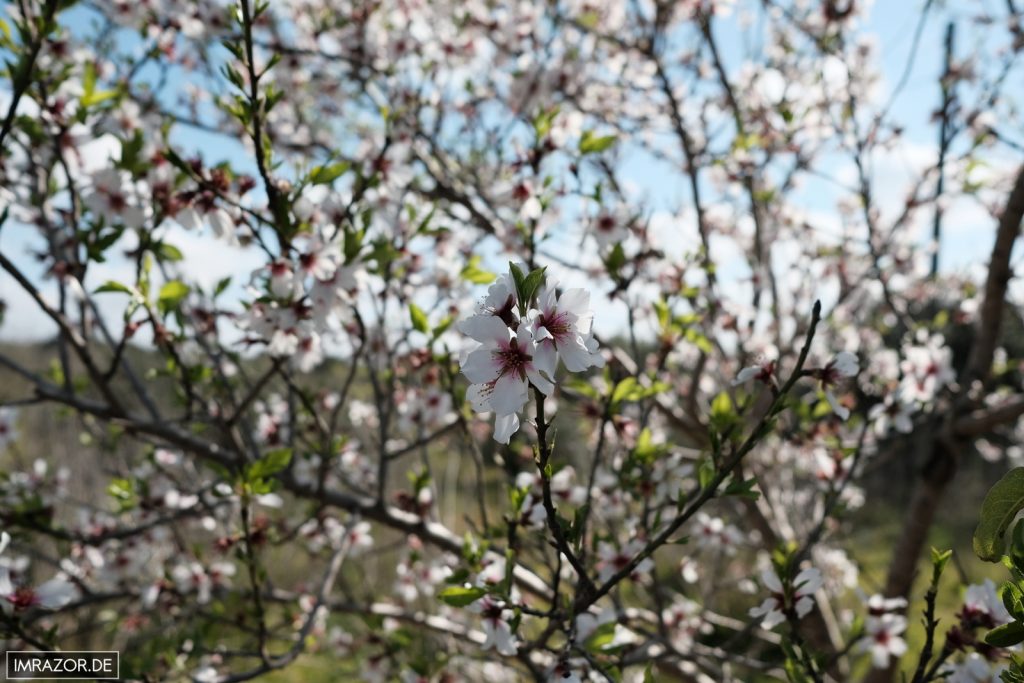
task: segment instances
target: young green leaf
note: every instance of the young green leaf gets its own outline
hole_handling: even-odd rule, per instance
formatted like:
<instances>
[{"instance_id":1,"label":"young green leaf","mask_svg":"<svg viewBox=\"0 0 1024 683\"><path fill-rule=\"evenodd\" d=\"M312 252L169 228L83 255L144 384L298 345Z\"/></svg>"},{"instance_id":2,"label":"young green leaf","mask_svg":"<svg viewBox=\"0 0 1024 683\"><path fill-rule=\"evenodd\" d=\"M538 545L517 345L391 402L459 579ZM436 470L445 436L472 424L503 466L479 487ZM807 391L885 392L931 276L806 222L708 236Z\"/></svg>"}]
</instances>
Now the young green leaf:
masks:
<instances>
[{"instance_id":1,"label":"young green leaf","mask_svg":"<svg viewBox=\"0 0 1024 683\"><path fill-rule=\"evenodd\" d=\"M1009 526L1018 513L1024 508L1024 467L1018 467L1008 472L990 489L982 504L979 523L974 533L973 542L974 551L981 559L991 562L998 562L1004 552L1005 544L1004 537Z\"/></svg>"},{"instance_id":2,"label":"young green leaf","mask_svg":"<svg viewBox=\"0 0 1024 683\"><path fill-rule=\"evenodd\" d=\"M409 302L409 310L410 318L413 328L417 331L425 334L428 333L430 328L427 315L421 308L414 303Z\"/></svg>"},{"instance_id":3,"label":"young green leaf","mask_svg":"<svg viewBox=\"0 0 1024 683\"><path fill-rule=\"evenodd\" d=\"M444 589L438 593L439 599L449 605L456 607L466 607L482 597L486 594L486 589L479 587L452 586Z\"/></svg>"},{"instance_id":4,"label":"young green leaf","mask_svg":"<svg viewBox=\"0 0 1024 683\"><path fill-rule=\"evenodd\" d=\"M1024 641L1024 623L1018 622L1012 622L1000 626L988 632L984 639L986 643L995 647L1005 648L1014 646Z\"/></svg>"}]
</instances>

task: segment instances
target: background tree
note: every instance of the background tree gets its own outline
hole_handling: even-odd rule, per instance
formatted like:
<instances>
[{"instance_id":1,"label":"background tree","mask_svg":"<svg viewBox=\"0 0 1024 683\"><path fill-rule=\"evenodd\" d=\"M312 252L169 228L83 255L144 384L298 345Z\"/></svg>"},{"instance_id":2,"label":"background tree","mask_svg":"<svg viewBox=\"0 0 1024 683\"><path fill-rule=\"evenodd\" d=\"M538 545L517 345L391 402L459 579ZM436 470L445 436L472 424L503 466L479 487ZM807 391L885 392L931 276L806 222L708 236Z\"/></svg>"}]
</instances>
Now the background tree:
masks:
<instances>
[{"instance_id":1,"label":"background tree","mask_svg":"<svg viewBox=\"0 0 1024 683\"><path fill-rule=\"evenodd\" d=\"M939 584L950 561L968 584L964 557L925 550L943 506L1022 455L1021 291L1012 284L1024 203L1020 93L1021 14L1014 3L923 3L914 13L895 80L868 28L869 3L849 1L495 2L316 0L290 3L24 0L7 5L0 45L7 56L0 133L0 268L8 334L47 331L52 344L1 347L2 623L9 647L121 649L127 676L148 680L238 681L287 674L379 680L895 680L984 680L999 675L1008 653L983 641L986 630L1014 621L989 581L960 589ZM898 514L884 581L864 571L887 539L871 525ZM960 510L973 520L981 498Z\"/></svg>"}]
</instances>

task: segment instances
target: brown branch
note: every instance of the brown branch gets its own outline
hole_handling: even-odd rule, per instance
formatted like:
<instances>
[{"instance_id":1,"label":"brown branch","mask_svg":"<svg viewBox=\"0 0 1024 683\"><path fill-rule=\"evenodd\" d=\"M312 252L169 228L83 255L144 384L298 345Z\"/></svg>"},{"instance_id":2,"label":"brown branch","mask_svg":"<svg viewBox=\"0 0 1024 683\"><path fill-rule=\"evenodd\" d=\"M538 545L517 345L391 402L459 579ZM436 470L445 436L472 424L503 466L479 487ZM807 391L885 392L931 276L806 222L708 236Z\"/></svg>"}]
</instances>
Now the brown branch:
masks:
<instances>
[{"instance_id":1,"label":"brown branch","mask_svg":"<svg viewBox=\"0 0 1024 683\"><path fill-rule=\"evenodd\" d=\"M984 289L984 296L976 332L962 386L967 390L973 380L986 380L990 371L1004 315L1006 293L1012 274L1010 260L1014 244L1020 232L1021 222L1024 217L1024 165L1018 171L1014 185L1000 220L989 263L989 268Z\"/></svg>"}]
</instances>

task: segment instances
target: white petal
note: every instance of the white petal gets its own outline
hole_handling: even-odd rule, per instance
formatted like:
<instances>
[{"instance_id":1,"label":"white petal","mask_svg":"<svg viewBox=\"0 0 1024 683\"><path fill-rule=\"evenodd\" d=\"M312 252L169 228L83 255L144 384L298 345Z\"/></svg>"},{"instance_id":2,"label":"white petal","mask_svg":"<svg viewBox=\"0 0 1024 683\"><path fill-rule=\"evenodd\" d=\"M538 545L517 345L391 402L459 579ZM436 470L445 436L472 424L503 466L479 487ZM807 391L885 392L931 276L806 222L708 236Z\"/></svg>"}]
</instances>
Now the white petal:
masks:
<instances>
[{"instance_id":1,"label":"white petal","mask_svg":"<svg viewBox=\"0 0 1024 683\"><path fill-rule=\"evenodd\" d=\"M77 588L69 581L60 577L56 577L41 585L36 589L35 593L41 607L48 609L57 609L66 605L77 595Z\"/></svg>"},{"instance_id":2,"label":"white petal","mask_svg":"<svg viewBox=\"0 0 1024 683\"><path fill-rule=\"evenodd\" d=\"M760 366L749 366L742 369L736 376L732 383L733 386L737 386L750 380L757 376L761 369Z\"/></svg>"},{"instance_id":3,"label":"white petal","mask_svg":"<svg viewBox=\"0 0 1024 683\"><path fill-rule=\"evenodd\" d=\"M547 342L538 344L533 353L533 364L536 369L551 378L554 378L557 364L557 353L553 343Z\"/></svg>"},{"instance_id":4,"label":"white petal","mask_svg":"<svg viewBox=\"0 0 1024 683\"><path fill-rule=\"evenodd\" d=\"M832 408L834 413L842 420L846 420L849 418L850 412L847 408L839 404L838 400L831 391L826 391L825 394L827 400Z\"/></svg>"},{"instance_id":5,"label":"white petal","mask_svg":"<svg viewBox=\"0 0 1024 683\"><path fill-rule=\"evenodd\" d=\"M762 581L769 590L774 593L783 593L783 588L782 584L778 576L772 571L767 569L762 572Z\"/></svg>"},{"instance_id":6,"label":"white petal","mask_svg":"<svg viewBox=\"0 0 1024 683\"><path fill-rule=\"evenodd\" d=\"M590 292L581 288L572 288L564 291L558 301L558 307L560 311L567 311L575 314L581 317L590 313Z\"/></svg>"},{"instance_id":7,"label":"white petal","mask_svg":"<svg viewBox=\"0 0 1024 683\"><path fill-rule=\"evenodd\" d=\"M223 209L218 208L207 214L211 228L216 236L222 238L228 238L233 236L235 225L230 215Z\"/></svg>"},{"instance_id":8,"label":"white petal","mask_svg":"<svg viewBox=\"0 0 1024 683\"><path fill-rule=\"evenodd\" d=\"M491 410L490 401L490 393L485 384L473 384L468 387L466 397L470 402L475 412L488 412Z\"/></svg>"},{"instance_id":9,"label":"white petal","mask_svg":"<svg viewBox=\"0 0 1024 683\"><path fill-rule=\"evenodd\" d=\"M527 369L527 375L531 383L546 396L550 396L554 388L554 383L546 377L541 374L534 366Z\"/></svg>"},{"instance_id":10,"label":"white petal","mask_svg":"<svg viewBox=\"0 0 1024 683\"><path fill-rule=\"evenodd\" d=\"M857 374L859 370L859 363L856 355L847 351L838 352L833 361L833 367L841 377L851 377Z\"/></svg>"},{"instance_id":11,"label":"white petal","mask_svg":"<svg viewBox=\"0 0 1024 683\"><path fill-rule=\"evenodd\" d=\"M476 384L486 383L496 379L500 372L500 368L493 355L491 349L484 347L469 353L463 362L461 369L463 373L471 383Z\"/></svg>"},{"instance_id":12,"label":"white petal","mask_svg":"<svg viewBox=\"0 0 1024 683\"><path fill-rule=\"evenodd\" d=\"M492 347L501 342L507 342L510 337L510 331L504 322L498 317L491 315L474 315L459 324L459 330L479 342Z\"/></svg>"},{"instance_id":13,"label":"white petal","mask_svg":"<svg viewBox=\"0 0 1024 683\"><path fill-rule=\"evenodd\" d=\"M496 413L501 414L514 413L522 409L528 399L528 392L527 383L517 376L506 374L499 378L495 384L490 399L490 404Z\"/></svg>"},{"instance_id":14,"label":"white petal","mask_svg":"<svg viewBox=\"0 0 1024 683\"><path fill-rule=\"evenodd\" d=\"M558 351L566 368L571 372L581 372L587 369L592 363L592 356L581 339L578 337L571 342L562 346Z\"/></svg>"},{"instance_id":15,"label":"white petal","mask_svg":"<svg viewBox=\"0 0 1024 683\"><path fill-rule=\"evenodd\" d=\"M794 581L794 585L799 595L807 595L815 592L821 588L822 584L822 578L820 570L816 568L807 568L798 573Z\"/></svg>"},{"instance_id":16,"label":"white petal","mask_svg":"<svg viewBox=\"0 0 1024 683\"><path fill-rule=\"evenodd\" d=\"M785 616L780 610L771 610L762 621L761 625L763 629L768 630L773 628L784 621L785 621Z\"/></svg>"},{"instance_id":17,"label":"white petal","mask_svg":"<svg viewBox=\"0 0 1024 683\"><path fill-rule=\"evenodd\" d=\"M520 423L518 415L515 412L507 415L500 415L496 416L493 438L497 442L504 444L508 444L512 435L519 429Z\"/></svg>"}]
</instances>

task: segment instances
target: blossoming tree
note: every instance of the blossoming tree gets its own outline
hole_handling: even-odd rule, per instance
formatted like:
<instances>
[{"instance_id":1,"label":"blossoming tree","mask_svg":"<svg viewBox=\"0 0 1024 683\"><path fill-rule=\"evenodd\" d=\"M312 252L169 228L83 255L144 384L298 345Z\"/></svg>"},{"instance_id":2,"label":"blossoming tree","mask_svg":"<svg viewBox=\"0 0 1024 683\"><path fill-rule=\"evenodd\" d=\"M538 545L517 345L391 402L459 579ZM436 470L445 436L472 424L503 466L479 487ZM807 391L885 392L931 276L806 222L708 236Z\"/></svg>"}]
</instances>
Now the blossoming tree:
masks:
<instances>
[{"instance_id":1,"label":"blossoming tree","mask_svg":"<svg viewBox=\"0 0 1024 683\"><path fill-rule=\"evenodd\" d=\"M46 334L43 359L0 346L0 633L9 649L120 649L126 679L240 681L271 675L366 681L848 681L1023 680L1008 650L1024 638L1024 531L1008 547L1009 587L939 585L952 554L926 550L929 529L970 461L1020 458L1023 404L1020 291L1012 287L1024 201L1019 58L1024 47L1019 3L918 3L899 70L886 72L865 0L662 1L230 0L19 0L0 21L0 261L5 335ZM863 480L905 462L915 476L883 577L865 581L850 518L880 491ZM1023 488L1011 478L987 501L979 554L998 561ZM917 96L936 100L923 124L903 102ZM936 612L942 589L961 604L952 623ZM952 250L968 253L964 268L942 267ZM923 616L922 638L910 648L908 629ZM914 158L895 175L893 158ZM938 26L946 42L926 46Z\"/></svg>"}]
</instances>

